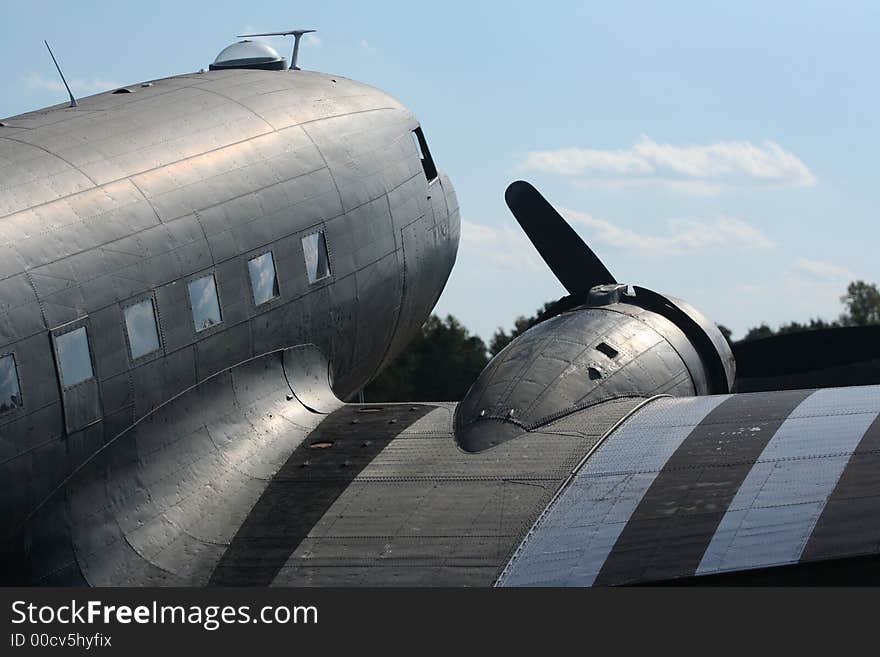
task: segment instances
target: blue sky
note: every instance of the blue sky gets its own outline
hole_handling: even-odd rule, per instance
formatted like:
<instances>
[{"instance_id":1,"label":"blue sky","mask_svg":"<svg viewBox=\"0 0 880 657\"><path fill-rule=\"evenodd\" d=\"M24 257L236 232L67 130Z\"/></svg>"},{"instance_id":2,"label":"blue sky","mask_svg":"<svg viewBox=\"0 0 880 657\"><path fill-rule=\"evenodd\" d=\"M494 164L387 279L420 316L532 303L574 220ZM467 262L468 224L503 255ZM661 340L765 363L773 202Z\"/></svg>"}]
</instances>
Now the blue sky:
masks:
<instances>
[{"instance_id":1,"label":"blue sky","mask_svg":"<svg viewBox=\"0 0 880 657\"><path fill-rule=\"evenodd\" d=\"M0 117L63 101L65 97L41 40L47 37L79 94L203 68L244 29L267 31L296 27L317 28L317 36L302 47L301 66L356 78L396 95L419 116L437 163L452 176L462 208L463 234L459 260L436 310L454 314L482 338L565 292L523 239L502 198L510 180L528 178L568 217L617 278L687 299L740 337L749 325L836 316L841 310L838 298L851 278L880 281L877 251L879 195L874 150L880 143L877 75L880 4L852 2L618 3L392 2L68 2L3 0L7 30L0 48ZM275 43L288 56L287 41Z\"/></svg>"}]
</instances>

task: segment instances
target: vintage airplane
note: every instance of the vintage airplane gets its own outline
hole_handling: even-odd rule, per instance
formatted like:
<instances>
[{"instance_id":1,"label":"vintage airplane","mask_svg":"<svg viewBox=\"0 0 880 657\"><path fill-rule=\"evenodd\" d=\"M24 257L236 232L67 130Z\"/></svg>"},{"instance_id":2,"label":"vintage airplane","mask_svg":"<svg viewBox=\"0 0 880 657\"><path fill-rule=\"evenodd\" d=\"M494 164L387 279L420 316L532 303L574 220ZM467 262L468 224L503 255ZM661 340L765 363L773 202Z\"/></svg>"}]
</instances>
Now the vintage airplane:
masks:
<instances>
[{"instance_id":1,"label":"vintage airplane","mask_svg":"<svg viewBox=\"0 0 880 657\"><path fill-rule=\"evenodd\" d=\"M854 329L810 344L773 341L747 349L738 379L734 354L714 324L684 301L619 283L534 187L518 181L506 193L512 211L570 295L559 302L555 316L525 332L490 362L461 403L345 404L403 349L429 315L454 265L459 237L459 209L451 182L435 165L418 121L397 99L344 77L299 70L262 42L242 41L222 51L210 70L147 82L0 121L0 515L5 583L60 585L580 585L667 582L874 581L880 546L880 388L871 385L817 390L772 390L825 381L876 382L877 332Z\"/></svg>"}]
</instances>

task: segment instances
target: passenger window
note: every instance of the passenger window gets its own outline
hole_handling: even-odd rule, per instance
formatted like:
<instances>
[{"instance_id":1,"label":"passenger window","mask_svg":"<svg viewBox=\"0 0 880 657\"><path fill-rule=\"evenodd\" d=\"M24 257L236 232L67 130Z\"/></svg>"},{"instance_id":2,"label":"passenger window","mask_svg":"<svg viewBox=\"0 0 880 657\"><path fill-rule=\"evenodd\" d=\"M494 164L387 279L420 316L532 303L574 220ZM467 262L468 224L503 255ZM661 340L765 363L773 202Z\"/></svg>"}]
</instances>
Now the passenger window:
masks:
<instances>
[{"instance_id":1,"label":"passenger window","mask_svg":"<svg viewBox=\"0 0 880 657\"><path fill-rule=\"evenodd\" d=\"M304 257L310 283L314 283L331 275L329 259L324 231L322 230L302 238Z\"/></svg>"},{"instance_id":2,"label":"passenger window","mask_svg":"<svg viewBox=\"0 0 880 657\"><path fill-rule=\"evenodd\" d=\"M420 156L424 172L429 183L438 177L437 170L427 145L422 129L419 127L412 131L413 140L416 146L416 149Z\"/></svg>"},{"instance_id":3,"label":"passenger window","mask_svg":"<svg viewBox=\"0 0 880 657\"><path fill-rule=\"evenodd\" d=\"M248 261L248 266L252 289L254 303L258 306L271 300L279 296L279 292L273 256L271 252L267 252Z\"/></svg>"},{"instance_id":4,"label":"passenger window","mask_svg":"<svg viewBox=\"0 0 880 657\"><path fill-rule=\"evenodd\" d=\"M131 358L136 359L160 349L160 343L155 310L152 298L149 298L124 308L124 314Z\"/></svg>"},{"instance_id":5,"label":"passenger window","mask_svg":"<svg viewBox=\"0 0 880 657\"><path fill-rule=\"evenodd\" d=\"M194 325L197 332L205 330L222 322L221 313L214 275L211 274L189 282L188 286Z\"/></svg>"},{"instance_id":6,"label":"passenger window","mask_svg":"<svg viewBox=\"0 0 880 657\"><path fill-rule=\"evenodd\" d=\"M89 342L86 327L81 327L54 337L56 351L63 388L69 388L94 377L90 353Z\"/></svg>"},{"instance_id":7,"label":"passenger window","mask_svg":"<svg viewBox=\"0 0 880 657\"><path fill-rule=\"evenodd\" d=\"M11 353L0 357L0 414L2 414L22 407L22 403L15 359Z\"/></svg>"}]
</instances>

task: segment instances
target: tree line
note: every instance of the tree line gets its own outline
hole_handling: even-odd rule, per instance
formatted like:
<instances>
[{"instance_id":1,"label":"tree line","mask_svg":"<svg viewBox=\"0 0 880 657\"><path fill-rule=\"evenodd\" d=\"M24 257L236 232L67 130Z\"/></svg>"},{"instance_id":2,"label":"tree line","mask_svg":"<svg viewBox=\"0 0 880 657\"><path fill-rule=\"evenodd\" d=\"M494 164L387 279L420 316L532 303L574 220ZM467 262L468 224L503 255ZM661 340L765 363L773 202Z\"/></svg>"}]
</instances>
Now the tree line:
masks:
<instances>
[{"instance_id":1,"label":"tree line","mask_svg":"<svg viewBox=\"0 0 880 657\"><path fill-rule=\"evenodd\" d=\"M454 316L449 315L444 319L432 314L416 337L408 346L364 391L365 401L459 401L493 355L499 352L516 337L533 326L554 315L557 302L547 302L531 316L518 316L509 330L498 327L487 346L479 336L473 335ZM814 318L803 323L795 321L780 325L776 330L764 323L748 330L742 340L753 340L775 335L843 326L859 326L880 323L880 291L876 284L858 280L850 283L840 299L844 309L837 319L829 320ZM731 331L723 325L718 326L728 340L732 341Z\"/></svg>"}]
</instances>

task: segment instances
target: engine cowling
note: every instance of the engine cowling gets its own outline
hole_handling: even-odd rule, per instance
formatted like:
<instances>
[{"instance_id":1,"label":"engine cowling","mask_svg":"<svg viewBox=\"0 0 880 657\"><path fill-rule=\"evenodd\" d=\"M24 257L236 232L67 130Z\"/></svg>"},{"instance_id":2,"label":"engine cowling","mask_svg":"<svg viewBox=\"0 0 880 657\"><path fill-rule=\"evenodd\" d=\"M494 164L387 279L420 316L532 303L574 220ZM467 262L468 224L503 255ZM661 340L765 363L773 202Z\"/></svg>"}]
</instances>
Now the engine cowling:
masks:
<instances>
[{"instance_id":1,"label":"engine cowling","mask_svg":"<svg viewBox=\"0 0 880 657\"><path fill-rule=\"evenodd\" d=\"M729 393L735 377L735 362L728 343L713 322L685 302L638 287L612 284L592 287L586 303L544 321L520 335L490 361L457 408L455 418L456 439L461 448L472 453L483 450L539 428L570 413L613 399L661 395L686 396Z\"/></svg>"}]
</instances>

